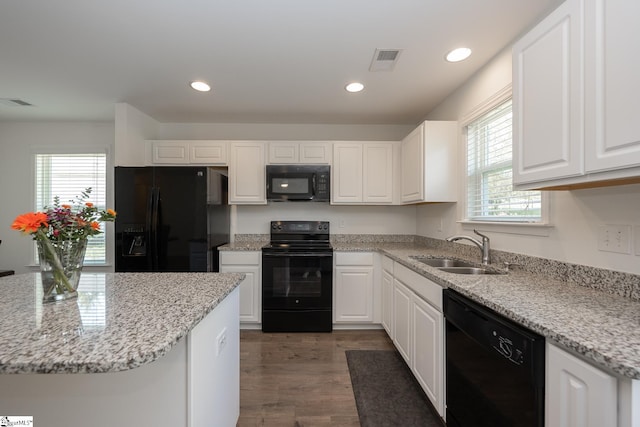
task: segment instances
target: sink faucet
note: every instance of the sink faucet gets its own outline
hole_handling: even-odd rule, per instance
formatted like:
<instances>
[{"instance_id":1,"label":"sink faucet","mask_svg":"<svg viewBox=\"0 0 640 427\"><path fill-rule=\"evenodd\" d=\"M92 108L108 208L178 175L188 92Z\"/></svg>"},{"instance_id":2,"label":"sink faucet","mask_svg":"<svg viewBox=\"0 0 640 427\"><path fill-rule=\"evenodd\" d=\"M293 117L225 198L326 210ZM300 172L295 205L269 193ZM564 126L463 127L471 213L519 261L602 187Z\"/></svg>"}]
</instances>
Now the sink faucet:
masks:
<instances>
[{"instance_id":1,"label":"sink faucet","mask_svg":"<svg viewBox=\"0 0 640 427\"><path fill-rule=\"evenodd\" d=\"M482 234L474 229L474 233L482 238L482 242L472 237L462 235L456 236L452 236L445 239L445 240L450 242L454 242L458 240L469 240L481 249L482 253L482 264L487 265L491 262L490 257L490 240L487 236Z\"/></svg>"}]
</instances>

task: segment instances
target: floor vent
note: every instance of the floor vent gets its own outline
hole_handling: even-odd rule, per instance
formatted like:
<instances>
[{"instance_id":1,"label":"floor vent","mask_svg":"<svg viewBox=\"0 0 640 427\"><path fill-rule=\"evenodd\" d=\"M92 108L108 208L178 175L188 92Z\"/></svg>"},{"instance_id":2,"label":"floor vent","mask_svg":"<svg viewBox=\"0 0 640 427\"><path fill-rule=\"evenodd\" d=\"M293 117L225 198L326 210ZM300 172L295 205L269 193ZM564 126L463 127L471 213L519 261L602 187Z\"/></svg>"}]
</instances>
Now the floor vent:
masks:
<instances>
[{"instance_id":1,"label":"floor vent","mask_svg":"<svg viewBox=\"0 0 640 427\"><path fill-rule=\"evenodd\" d=\"M24 101L20 99L10 98L0 98L0 104L8 106L17 107L32 106L32 104L28 102Z\"/></svg>"},{"instance_id":2,"label":"floor vent","mask_svg":"<svg viewBox=\"0 0 640 427\"><path fill-rule=\"evenodd\" d=\"M395 66L400 55L401 51L400 49L376 49L370 66L369 71L375 72L386 71L391 71Z\"/></svg>"}]
</instances>

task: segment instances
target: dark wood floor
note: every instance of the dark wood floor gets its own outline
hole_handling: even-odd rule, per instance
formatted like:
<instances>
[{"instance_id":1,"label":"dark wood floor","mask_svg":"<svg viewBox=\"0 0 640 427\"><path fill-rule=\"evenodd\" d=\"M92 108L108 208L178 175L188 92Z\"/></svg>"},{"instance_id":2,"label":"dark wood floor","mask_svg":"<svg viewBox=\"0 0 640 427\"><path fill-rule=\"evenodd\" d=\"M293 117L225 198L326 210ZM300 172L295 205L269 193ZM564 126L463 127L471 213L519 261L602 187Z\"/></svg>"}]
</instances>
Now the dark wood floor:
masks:
<instances>
[{"instance_id":1,"label":"dark wood floor","mask_svg":"<svg viewBox=\"0 0 640 427\"><path fill-rule=\"evenodd\" d=\"M360 426L344 350L357 349L394 349L393 345L383 330L369 331L335 331L331 333L264 333L260 331L241 331L240 358L241 377L240 382L240 415L238 426L306 427L311 426Z\"/></svg>"}]
</instances>

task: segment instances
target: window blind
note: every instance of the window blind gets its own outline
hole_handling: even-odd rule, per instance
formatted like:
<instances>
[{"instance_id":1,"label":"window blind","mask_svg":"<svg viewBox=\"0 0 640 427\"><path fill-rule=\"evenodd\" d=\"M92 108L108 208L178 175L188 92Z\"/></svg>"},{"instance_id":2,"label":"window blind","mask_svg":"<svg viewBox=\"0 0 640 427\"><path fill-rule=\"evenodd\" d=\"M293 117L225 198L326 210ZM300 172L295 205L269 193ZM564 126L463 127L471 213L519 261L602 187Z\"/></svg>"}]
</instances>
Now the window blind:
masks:
<instances>
[{"instance_id":1,"label":"window blind","mask_svg":"<svg viewBox=\"0 0 640 427\"><path fill-rule=\"evenodd\" d=\"M540 222L541 218L541 193L537 191L514 191L512 184L512 101L508 100L487 112L466 126L467 152L467 220L484 221Z\"/></svg>"},{"instance_id":2,"label":"window blind","mask_svg":"<svg viewBox=\"0 0 640 427\"><path fill-rule=\"evenodd\" d=\"M106 209L106 153L90 153L88 154L36 154L36 192L35 209L40 212L46 206L52 206L54 202L54 197L58 196L61 204L73 201L86 188L91 187L91 194L89 200L99 209ZM85 265L106 263L106 242L104 230L105 224L101 223L103 233L88 238L87 249L85 257Z\"/></svg>"}]
</instances>

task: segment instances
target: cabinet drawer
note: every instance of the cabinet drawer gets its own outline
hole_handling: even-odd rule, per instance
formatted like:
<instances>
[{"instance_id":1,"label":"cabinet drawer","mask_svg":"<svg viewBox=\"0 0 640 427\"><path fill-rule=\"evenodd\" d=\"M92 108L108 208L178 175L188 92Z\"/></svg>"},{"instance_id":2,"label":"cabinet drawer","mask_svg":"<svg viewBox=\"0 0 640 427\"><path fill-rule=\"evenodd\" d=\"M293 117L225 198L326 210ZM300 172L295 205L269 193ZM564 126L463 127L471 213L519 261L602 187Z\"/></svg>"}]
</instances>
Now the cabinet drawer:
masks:
<instances>
[{"instance_id":1,"label":"cabinet drawer","mask_svg":"<svg viewBox=\"0 0 640 427\"><path fill-rule=\"evenodd\" d=\"M358 265L373 266L373 253L351 252L338 252L334 253L336 265Z\"/></svg>"},{"instance_id":2,"label":"cabinet drawer","mask_svg":"<svg viewBox=\"0 0 640 427\"><path fill-rule=\"evenodd\" d=\"M261 260L261 252L251 251L220 251L220 265L259 265Z\"/></svg>"},{"instance_id":3,"label":"cabinet drawer","mask_svg":"<svg viewBox=\"0 0 640 427\"><path fill-rule=\"evenodd\" d=\"M386 271L393 274L394 268L394 261L390 258L386 256L382 256L382 269Z\"/></svg>"},{"instance_id":4,"label":"cabinet drawer","mask_svg":"<svg viewBox=\"0 0 640 427\"><path fill-rule=\"evenodd\" d=\"M428 279L411 270L400 264L396 264L394 267L394 277L402 282L420 297L428 302L441 311L442 311L442 287Z\"/></svg>"}]
</instances>

